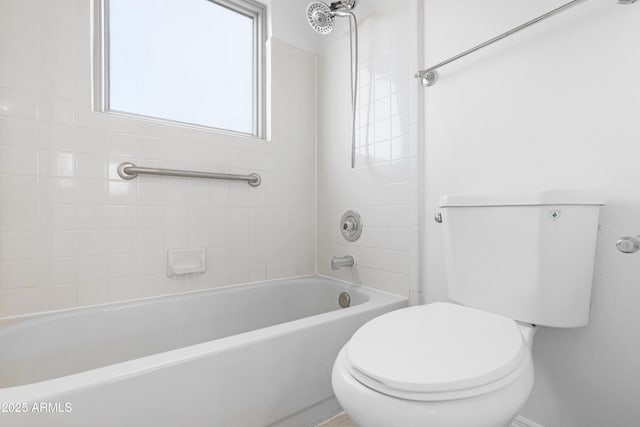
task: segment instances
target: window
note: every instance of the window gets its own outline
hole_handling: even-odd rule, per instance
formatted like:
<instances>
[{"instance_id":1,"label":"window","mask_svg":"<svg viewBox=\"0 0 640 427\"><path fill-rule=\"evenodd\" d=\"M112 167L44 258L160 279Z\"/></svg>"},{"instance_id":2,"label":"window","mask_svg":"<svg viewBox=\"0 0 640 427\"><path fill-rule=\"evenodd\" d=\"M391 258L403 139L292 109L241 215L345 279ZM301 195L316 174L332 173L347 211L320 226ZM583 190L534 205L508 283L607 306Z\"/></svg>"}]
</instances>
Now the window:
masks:
<instances>
[{"instance_id":1,"label":"window","mask_svg":"<svg viewBox=\"0 0 640 427\"><path fill-rule=\"evenodd\" d=\"M97 109L214 128L220 130L263 137L264 86L263 81L264 6L251 0L96 0L96 53Z\"/></svg>"}]
</instances>

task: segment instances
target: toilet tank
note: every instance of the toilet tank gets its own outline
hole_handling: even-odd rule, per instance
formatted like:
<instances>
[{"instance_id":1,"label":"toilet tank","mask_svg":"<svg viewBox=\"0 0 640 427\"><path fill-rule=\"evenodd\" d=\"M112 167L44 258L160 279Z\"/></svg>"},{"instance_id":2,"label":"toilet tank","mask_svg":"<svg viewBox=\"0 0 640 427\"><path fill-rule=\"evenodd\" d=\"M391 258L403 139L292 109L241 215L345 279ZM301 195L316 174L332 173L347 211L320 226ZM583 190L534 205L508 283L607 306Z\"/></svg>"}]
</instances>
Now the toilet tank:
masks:
<instances>
[{"instance_id":1,"label":"toilet tank","mask_svg":"<svg viewBox=\"0 0 640 427\"><path fill-rule=\"evenodd\" d=\"M597 191L577 191L541 191L499 194L458 194L442 196L440 200L449 295L451 299L461 304L500 314L522 322L557 327L578 327L588 323L591 291L600 207L606 202Z\"/></svg>"}]
</instances>

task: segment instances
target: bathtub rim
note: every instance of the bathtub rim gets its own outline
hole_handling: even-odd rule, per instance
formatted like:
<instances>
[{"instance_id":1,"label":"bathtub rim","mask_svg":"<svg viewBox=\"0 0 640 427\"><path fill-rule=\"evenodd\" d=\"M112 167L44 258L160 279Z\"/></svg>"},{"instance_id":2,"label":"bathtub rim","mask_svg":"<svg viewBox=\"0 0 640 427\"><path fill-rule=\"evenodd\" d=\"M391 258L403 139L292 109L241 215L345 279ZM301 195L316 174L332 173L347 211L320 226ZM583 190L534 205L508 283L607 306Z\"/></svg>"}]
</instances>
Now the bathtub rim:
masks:
<instances>
[{"instance_id":1,"label":"bathtub rim","mask_svg":"<svg viewBox=\"0 0 640 427\"><path fill-rule=\"evenodd\" d=\"M198 294L214 291L248 287L276 282L289 281L304 279L322 279L331 281L372 291L394 297L406 298L401 295L395 294L363 285L321 274L312 274L308 275L295 276L234 284L200 289L195 289L149 296L112 301L95 304L84 305L52 310L46 310L30 313L6 316L0 316L0 327L6 326L14 322L21 322L33 318L52 315L61 315L68 312L75 312L111 306L136 303L143 304L151 301Z\"/></svg>"},{"instance_id":2,"label":"bathtub rim","mask_svg":"<svg viewBox=\"0 0 640 427\"><path fill-rule=\"evenodd\" d=\"M343 309L339 309L252 330L233 335L120 362L113 364L55 378L26 384L0 388L0 402L24 402L45 401L48 397L63 396L69 393L133 377L156 370L166 368L188 361L193 361L235 348L249 342L257 342L289 334L299 330L310 328L319 324L333 322L371 310L386 306L401 308L408 306L408 298L357 284L320 275L302 276L239 284L216 288L211 288L109 303L16 316L8 319L19 321L29 320L29 318L45 317L73 312L94 310L110 306L141 303L178 296L190 295L218 290L229 289L303 279L320 279L346 286L361 288L370 299L360 304Z\"/></svg>"}]
</instances>

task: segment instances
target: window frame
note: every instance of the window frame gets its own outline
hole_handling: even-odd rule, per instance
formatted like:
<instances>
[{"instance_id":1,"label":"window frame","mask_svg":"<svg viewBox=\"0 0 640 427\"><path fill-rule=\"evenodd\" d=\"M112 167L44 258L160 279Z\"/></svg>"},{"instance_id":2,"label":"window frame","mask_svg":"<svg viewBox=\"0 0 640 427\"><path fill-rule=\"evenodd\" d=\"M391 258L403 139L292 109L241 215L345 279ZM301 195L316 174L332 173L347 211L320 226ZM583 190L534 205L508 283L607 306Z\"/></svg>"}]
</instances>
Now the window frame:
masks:
<instances>
[{"instance_id":1,"label":"window frame","mask_svg":"<svg viewBox=\"0 0 640 427\"><path fill-rule=\"evenodd\" d=\"M267 112L266 97L266 52L267 30L266 22L267 16L266 5L253 0L205 0L251 18L253 23L253 133L248 133L194 123L186 122L136 113L110 109L109 97L110 93L109 84L109 0L93 0L92 5L93 28L92 55L93 98L92 102L94 111L119 115L173 125L177 125L196 128L226 134L262 139L266 139L266 116Z\"/></svg>"}]
</instances>

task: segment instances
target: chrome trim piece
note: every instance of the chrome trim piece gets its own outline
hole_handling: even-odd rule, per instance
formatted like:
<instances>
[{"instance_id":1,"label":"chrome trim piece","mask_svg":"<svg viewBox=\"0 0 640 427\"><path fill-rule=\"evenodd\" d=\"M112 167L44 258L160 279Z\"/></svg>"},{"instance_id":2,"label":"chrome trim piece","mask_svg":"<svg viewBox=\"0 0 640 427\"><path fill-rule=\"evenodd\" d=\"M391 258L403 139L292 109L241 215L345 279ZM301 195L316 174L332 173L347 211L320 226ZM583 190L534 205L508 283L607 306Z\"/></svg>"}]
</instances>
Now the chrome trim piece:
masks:
<instances>
[{"instance_id":1,"label":"chrome trim piece","mask_svg":"<svg viewBox=\"0 0 640 427\"><path fill-rule=\"evenodd\" d=\"M361 217L357 211L349 210L344 213L341 219L340 224L340 230L342 235L347 241L352 242L357 241L360 237L363 229L363 225Z\"/></svg>"},{"instance_id":2,"label":"chrome trim piece","mask_svg":"<svg viewBox=\"0 0 640 427\"><path fill-rule=\"evenodd\" d=\"M413 76L421 80L422 86L427 87L434 85L438 79L438 74L436 70L440 68L477 51L536 24L577 5L587 0L573 0L563 5L523 24L499 35L487 41L439 63L435 65L419 71ZM621 4L632 4L638 0L617 0Z\"/></svg>"},{"instance_id":3,"label":"chrome trim piece","mask_svg":"<svg viewBox=\"0 0 640 427\"><path fill-rule=\"evenodd\" d=\"M117 167L118 174L122 179L131 180L135 178L140 174L163 176L184 177L191 178L214 179L238 181L246 181L250 186L255 187L259 186L262 182L260 174L252 173L247 175L220 173L197 171L157 168L139 167L132 163L128 162L123 162Z\"/></svg>"}]
</instances>

